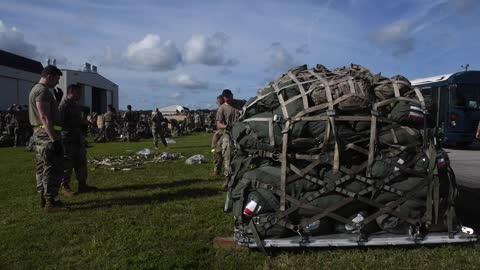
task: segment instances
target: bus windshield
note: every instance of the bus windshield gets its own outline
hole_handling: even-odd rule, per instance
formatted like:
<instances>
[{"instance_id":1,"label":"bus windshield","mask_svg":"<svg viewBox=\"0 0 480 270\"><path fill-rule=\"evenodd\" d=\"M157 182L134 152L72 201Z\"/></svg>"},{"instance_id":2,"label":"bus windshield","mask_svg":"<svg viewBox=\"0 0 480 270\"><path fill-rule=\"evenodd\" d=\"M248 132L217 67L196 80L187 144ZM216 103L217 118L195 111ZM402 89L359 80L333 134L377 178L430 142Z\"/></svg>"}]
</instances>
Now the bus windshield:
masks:
<instances>
[{"instance_id":1,"label":"bus windshield","mask_svg":"<svg viewBox=\"0 0 480 270\"><path fill-rule=\"evenodd\" d=\"M476 85L458 85L452 92L452 102L453 106L462 108L467 109L480 110L480 86Z\"/></svg>"}]
</instances>

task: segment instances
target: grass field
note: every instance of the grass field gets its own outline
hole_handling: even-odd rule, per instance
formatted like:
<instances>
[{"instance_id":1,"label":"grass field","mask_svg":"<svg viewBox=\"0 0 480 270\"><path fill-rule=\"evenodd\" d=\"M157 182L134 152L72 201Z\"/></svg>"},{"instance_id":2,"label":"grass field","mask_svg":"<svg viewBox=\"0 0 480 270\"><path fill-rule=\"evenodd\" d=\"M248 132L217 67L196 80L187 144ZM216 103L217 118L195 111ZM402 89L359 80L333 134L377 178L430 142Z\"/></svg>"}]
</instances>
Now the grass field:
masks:
<instances>
[{"instance_id":1,"label":"grass field","mask_svg":"<svg viewBox=\"0 0 480 270\"><path fill-rule=\"evenodd\" d=\"M221 189L222 180L209 179L210 164L186 166L182 160L148 165L144 168L130 171L112 171L103 169L89 170L89 183L100 188L99 192L84 194L63 200L71 205L72 211L47 215L38 208L38 196L35 192L34 165L34 155L19 148L2 148L0 152L0 269L189 269L480 269L480 244L470 245L410 248L338 249L328 249L288 252L281 252L270 258L257 251L219 249L212 246L212 239L217 236L231 236L233 227L232 217L223 212L224 194ZM203 154L211 160L209 150L210 134L198 134L190 137L177 138L177 144L169 145L168 152L179 152L188 157L194 154ZM88 150L88 157L125 154L127 150L138 150L151 146L150 140L133 143L118 143L96 144Z\"/></svg>"}]
</instances>

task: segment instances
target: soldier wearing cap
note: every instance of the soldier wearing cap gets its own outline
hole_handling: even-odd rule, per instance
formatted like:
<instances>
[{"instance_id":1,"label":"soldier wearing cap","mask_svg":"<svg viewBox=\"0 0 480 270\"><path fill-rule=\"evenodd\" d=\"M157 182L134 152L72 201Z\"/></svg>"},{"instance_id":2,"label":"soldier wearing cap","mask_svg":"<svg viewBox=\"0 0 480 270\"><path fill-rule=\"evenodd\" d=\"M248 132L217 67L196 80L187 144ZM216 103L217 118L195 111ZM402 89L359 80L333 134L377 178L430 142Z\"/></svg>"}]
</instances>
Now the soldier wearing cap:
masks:
<instances>
[{"instance_id":1,"label":"soldier wearing cap","mask_svg":"<svg viewBox=\"0 0 480 270\"><path fill-rule=\"evenodd\" d=\"M216 118L216 122L217 128L223 132L222 141L222 155L224 158L224 174L227 178L230 174L230 164L233 153L233 142L230 136L230 132L233 124L239 120L241 113L241 111L246 101L238 100L234 99L233 93L228 89L223 90L222 95L224 102L219 108L217 112ZM225 182L224 188L226 184Z\"/></svg>"},{"instance_id":2,"label":"soldier wearing cap","mask_svg":"<svg viewBox=\"0 0 480 270\"><path fill-rule=\"evenodd\" d=\"M61 136L60 115L58 109L58 103L55 98L54 93L52 88L57 85L62 73L57 67L50 65L43 69L41 77L39 81L31 90L29 96L29 120L31 125L34 129L34 135L35 148L37 155L36 177L37 183L37 190L40 195L40 205L47 212L52 212L63 211L67 209L63 203L55 199L58 193L60 187L63 170L63 148L61 142Z\"/></svg>"}]
</instances>

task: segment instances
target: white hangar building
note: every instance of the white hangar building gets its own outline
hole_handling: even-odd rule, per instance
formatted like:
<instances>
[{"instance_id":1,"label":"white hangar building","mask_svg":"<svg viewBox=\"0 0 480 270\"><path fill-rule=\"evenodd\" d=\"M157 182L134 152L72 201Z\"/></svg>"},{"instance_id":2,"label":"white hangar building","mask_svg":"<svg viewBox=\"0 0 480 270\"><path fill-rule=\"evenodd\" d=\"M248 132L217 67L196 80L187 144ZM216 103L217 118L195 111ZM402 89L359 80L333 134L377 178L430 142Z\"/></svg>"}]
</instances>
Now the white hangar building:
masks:
<instances>
[{"instance_id":1,"label":"white hangar building","mask_svg":"<svg viewBox=\"0 0 480 270\"><path fill-rule=\"evenodd\" d=\"M40 78L43 67L40 62L1 50L0 51L0 88L2 92L0 100L0 110L5 110L13 104L28 105L28 98L31 88L37 83ZM119 95L119 89L118 85L99 74L96 67L86 63L82 71L65 69L60 68L63 74L57 86L63 90L65 94L69 84L79 84L81 88L81 105L89 107L91 111L102 113L106 111L108 103L118 109ZM49 60L47 64L51 64Z\"/></svg>"},{"instance_id":2,"label":"white hangar building","mask_svg":"<svg viewBox=\"0 0 480 270\"><path fill-rule=\"evenodd\" d=\"M69 84L79 84L81 88L81 98L80 103L90 108L92 112L102 113L106 112L108 104L112 104L118 110L119 98L119 89L118 85L107 79L98 73L96 66L92 66L88 63L85 63L85 66L82 71L63 69L61 69L63 76L61 77L58 85L65 93Z\"/></svg>"},{"instance_id":3,"label":"white hangar building","mask_svg":"<svg viewBox=\"0 0 480 270\"><path fill-rule=\"evenodd\" d=\"M0 88L1 92L0 103L0 110L4 111L7 109L13 104L28 105L28 98L31 88L37 83L40 78L43 67L41 63L37 61L17 55L1 50L0 51Z\"/></svg>"}]
</instances>

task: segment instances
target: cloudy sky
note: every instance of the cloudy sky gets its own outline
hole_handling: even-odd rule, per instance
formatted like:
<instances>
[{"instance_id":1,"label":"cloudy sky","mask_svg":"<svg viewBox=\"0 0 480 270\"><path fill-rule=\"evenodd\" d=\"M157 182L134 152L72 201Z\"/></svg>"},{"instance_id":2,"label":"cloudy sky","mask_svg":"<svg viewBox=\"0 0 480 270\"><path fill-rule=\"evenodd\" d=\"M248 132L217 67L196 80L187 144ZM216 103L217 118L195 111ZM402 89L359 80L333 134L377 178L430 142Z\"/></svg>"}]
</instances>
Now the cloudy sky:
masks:
<instances>
[{"instance_id":1,"label":"cloudy sky","mask_svg":"<svg viewBox=\"0 0 480 270\"><path fill-rule=\"evenodd\" d=\"M213 108L215 98L223 88L231 88L237 97L247 99L255 94L257 89L289 68L305 63L310 66L320 63L331 68L357 63L366 66L373 72L389 76L401 74L411 79L459 71L464 64L470 64L471 69L480 69L480 0L363 0L231 1L138 0L134 1L72 0L47 0L41 1L8 0L0 2L0 49L46 62L48 57L57 59L57 65L62 68L79 69L87 61L98 66L98 72L120 86L120 108L130 104L139 109L149 109L163 105L180 104L193 108Z\"/></svg>"}]
</instances>

